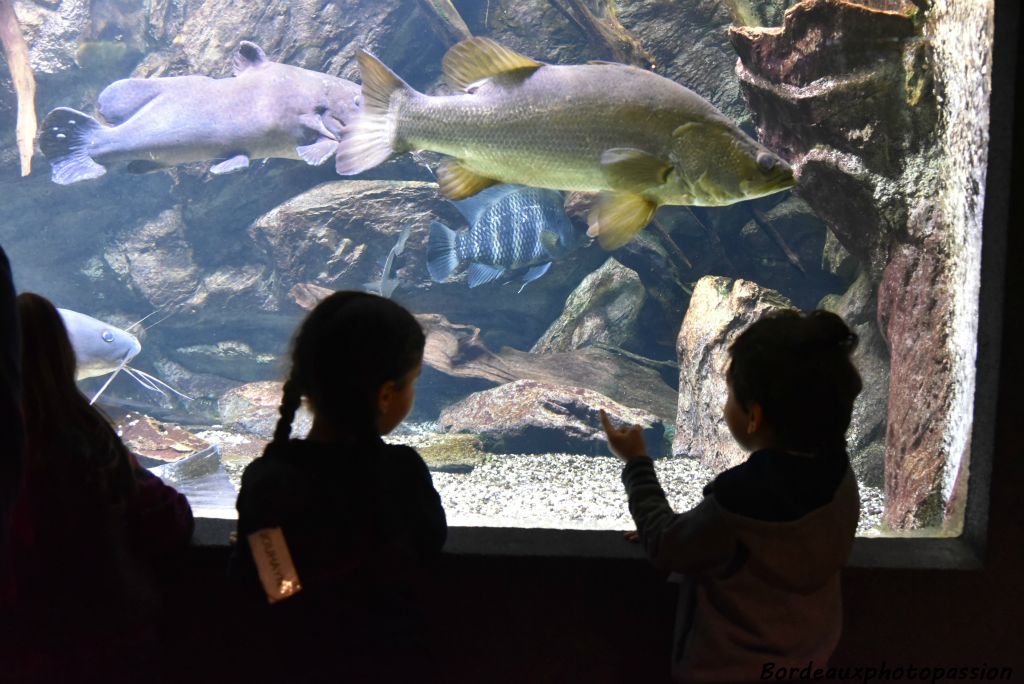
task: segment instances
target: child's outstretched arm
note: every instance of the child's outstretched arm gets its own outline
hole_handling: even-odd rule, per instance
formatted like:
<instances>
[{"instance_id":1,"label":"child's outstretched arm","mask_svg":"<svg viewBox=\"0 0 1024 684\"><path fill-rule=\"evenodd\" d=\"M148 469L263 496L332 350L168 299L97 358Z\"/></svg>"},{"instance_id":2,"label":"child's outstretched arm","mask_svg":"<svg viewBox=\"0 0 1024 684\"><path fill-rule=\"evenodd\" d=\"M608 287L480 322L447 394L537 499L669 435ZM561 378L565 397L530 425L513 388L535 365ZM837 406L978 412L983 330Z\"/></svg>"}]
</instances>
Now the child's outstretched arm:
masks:
<instances>
[{"instance_id":1,"label":"child's outstretched arm","mask_svg":"<svg viewBox=\"0 0 1024 684\"><path fill-rule=\"evenodd\" d=\"M634 425L617 428L613 426L606 413L601 409L599 413L602 424L608 440L611 451L620 458L628 462L639 459L648 458L641 426Z\"/></svg>"},{"instance_id":2,"label":"child's outstretched arm","mask_svg":"<svg viewBox=\"0 0 1024 684\"><path fill-rule=\"evenodd\" d=\"M678 515L672 509L658 481L652 460L647 456L641 427L637 426L615 428L602 410L600 415L612 452L627 462L622 474L629 501L629 508L647 555L653 564L662 569L689 572L707 572L726 565L737 552L737 542L730 528L725 522L714 495L706 497L696 508Z\"/></svg>"}]
</instances>

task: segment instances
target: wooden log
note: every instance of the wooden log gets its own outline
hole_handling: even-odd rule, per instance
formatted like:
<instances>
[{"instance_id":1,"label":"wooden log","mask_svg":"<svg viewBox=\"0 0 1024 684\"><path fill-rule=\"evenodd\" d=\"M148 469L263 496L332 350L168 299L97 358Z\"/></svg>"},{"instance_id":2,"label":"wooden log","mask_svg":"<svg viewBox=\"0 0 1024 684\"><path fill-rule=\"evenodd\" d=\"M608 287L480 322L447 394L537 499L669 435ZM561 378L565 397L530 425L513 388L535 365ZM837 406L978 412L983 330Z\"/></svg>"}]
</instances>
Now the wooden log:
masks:
<instances>
[{"instance_id":1,"label":"wooden log","mask_svg":"<svg viewBox=\"0 0 1024 684\"><path fill-rule=\"evenodd\" d=\"M21 165L21 175L26 176L30 174L36 134L38 126L35 110L35 82L29 59L28 49L20 28L11 0L0 0L0 41L11 75L18 102L16 137Z\"/></svg>"}]
</instances>

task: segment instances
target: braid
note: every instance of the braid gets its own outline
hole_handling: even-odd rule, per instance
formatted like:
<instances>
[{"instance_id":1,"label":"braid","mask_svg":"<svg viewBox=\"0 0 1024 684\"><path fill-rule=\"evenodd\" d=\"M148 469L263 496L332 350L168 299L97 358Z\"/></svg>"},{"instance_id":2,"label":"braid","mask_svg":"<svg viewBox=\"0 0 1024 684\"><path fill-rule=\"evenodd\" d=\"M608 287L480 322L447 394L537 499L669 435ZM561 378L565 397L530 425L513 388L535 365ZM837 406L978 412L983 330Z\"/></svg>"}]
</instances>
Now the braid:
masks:
<instances>
[{"instance_id":1,"label":"braid","mask_svg":"<svg viewBox=\"0 0 1024 684\"><path fill-rule=\"evenodd\" d=\"M273 443L283 443L288 441L291 433L292 424L296 413L301 404L302 392L294 378L290 378L283 386L283 392L282 401L279 408L280 417L276 426L273 437Z\"/></svg>"}]
</instances>

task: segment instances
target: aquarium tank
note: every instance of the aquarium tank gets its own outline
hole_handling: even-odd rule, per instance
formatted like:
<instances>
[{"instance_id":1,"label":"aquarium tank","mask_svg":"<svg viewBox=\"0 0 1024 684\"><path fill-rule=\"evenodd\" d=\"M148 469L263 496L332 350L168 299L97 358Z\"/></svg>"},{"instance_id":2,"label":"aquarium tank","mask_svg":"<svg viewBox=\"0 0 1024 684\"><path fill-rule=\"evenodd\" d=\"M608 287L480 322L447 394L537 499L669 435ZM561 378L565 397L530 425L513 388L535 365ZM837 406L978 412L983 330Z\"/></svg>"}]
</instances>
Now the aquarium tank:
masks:
<instances>
[{"instance_id":1,"label":"aquarium tank","mask_svg":"<svg viewBox=\"0 0 1024 684\"><path fill-rule=\"evenodd\" d=\"M710 478L745 459L722 418L728 345L751 321L778 308L825 309L840 314L860 338L854 358L864 381L846 441L863 500L860 535L957 534L962 525L973 426L994 9L981 0L255 0L0 0L0 243L10 256L18 290L40 293L62 309L79 354L80 388L108 414L139 461L187 494L198 517L231 518L240 474L272 437L293 333L307 311L333 290L365 290L389 297L416 313L428 337L414 412L387 440L414 446L428 464L452 526L613 530L631 529L618 461L607 450L598 415L641 425L669 499L680 511L697 503ZM310 415L302 411L294 433L309 429Z\"/></svg>"}]
</instances>

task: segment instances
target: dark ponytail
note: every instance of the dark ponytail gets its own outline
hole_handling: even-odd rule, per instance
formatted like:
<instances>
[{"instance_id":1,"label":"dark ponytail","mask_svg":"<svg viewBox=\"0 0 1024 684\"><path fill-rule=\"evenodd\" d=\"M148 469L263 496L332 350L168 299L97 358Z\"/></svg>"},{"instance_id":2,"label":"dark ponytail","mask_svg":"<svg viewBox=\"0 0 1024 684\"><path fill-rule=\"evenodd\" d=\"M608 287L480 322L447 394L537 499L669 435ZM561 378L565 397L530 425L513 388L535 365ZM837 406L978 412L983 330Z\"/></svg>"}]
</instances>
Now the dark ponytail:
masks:
<instances>
[{"instance_id":1,"label":"dark ponytail","mask_svg":"<svg viewBox=\"0 0 1024 684\"><path fill-rule=\"evenodd\" d=\"M806 314L795 310L783 310L768 314L745 329L730 346L729 376L737 400L745 406L757 401L783 447L794 451L811 452L833 451L845 448L845 434L851 421L854 401L862 388L861 379L850 358L859 340L838 315L819 309Z\"/></svg>"},{"instance_id":2,"label":"dark ponytail","mask_svg":"<svg viewBox=\"0 0 1024 684\"><path fill-rule=\"evenodd\" d=\"M285 441L290 437L291 424L304 396L308 398L318 419L329 420L354 437L364 437L376 431L376 397L380 386L389 381L398 381L422 362L425 339L422 329L411 313L389 299L363 292L338 291L322 300L307 317L298 330L293 344L291 378L285 383L279 419L274 434L274 442Z\"/></svg>"}]
</instances>

